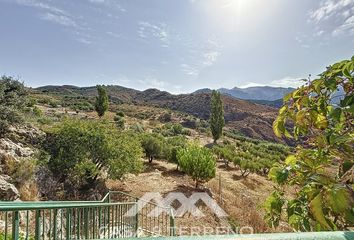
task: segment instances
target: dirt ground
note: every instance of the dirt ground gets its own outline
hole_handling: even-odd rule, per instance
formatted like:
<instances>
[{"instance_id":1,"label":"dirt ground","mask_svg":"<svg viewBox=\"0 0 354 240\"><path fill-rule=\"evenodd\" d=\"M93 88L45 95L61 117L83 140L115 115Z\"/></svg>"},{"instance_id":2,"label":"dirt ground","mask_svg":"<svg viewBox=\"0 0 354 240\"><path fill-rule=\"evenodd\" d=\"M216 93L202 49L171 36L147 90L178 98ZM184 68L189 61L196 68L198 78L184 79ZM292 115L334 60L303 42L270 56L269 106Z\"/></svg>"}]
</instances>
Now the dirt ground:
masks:
<instances>
[{"instance_id":1,"label":"dirt ground","mask_svg":"<svg viewBox=\"0 0 354 240\"><path fill-rule=\"evenodd\" d=\"M263 211L260 207L268 195L273 189L273 184L264 177L255 174L251 174L246 178L241 177L240 171L231 166L227 169L222 162L218 162L217 173L215 178L204 184L202 188L197 190L193 181L190 177L177 170L176 165L162 160L155 160L151 163L145 162L145 171L138 175L128 174L123 181L109 181L107 185L109 189L123 191L135 196L140 197L149 192L157 192L164 196L171 192L181 192L188 196L195 192L207 192L228 215L228 217L219 219L207 206L200 201L197 202L197 206L203 213L204 217L196 217L189 214L176 218L176 224L177 228L186 228L193 232L190 228L200 229L208 227L222 231L232 229L237 232L241 230L250 231L251 227L255 233L286 231L292 231L289 227L285 225L276 230L268 228L263 219Z\"/></svg>"}]
</instances>

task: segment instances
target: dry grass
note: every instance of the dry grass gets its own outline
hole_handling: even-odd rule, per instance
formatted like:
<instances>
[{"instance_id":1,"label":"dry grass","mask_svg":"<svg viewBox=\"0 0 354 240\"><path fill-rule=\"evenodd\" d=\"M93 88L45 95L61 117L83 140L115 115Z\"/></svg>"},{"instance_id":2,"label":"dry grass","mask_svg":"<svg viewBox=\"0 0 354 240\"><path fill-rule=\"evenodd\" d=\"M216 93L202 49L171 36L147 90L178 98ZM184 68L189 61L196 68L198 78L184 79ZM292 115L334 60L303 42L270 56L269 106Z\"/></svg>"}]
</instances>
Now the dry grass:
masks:
<instances>
[{"instance_id":1,"label":"dry grass","mask_svg":"<svg viewBox=\"0 0 354 240\"><path fill-rule=\"evenodd\" d=\"M238 177L241 173L237 170L232 168L226 169L221 165L223 164L218 162L217 177L205 184L205 191L211 194L221 207L226 211L229 216L227 220L217 218L210 209L203 204L197 205L206 216L197 218L188 214L175 220L178 227L186 227L184 234L189 234L188 231L193 231L192 226L196 229L206 227L214 228L221 227L234 227L238 228L245 227L252 227L255 232L268 232L291 231L291 229L286 226L281 229L269 229L263 219L263 212L261 205L273 188L272 183L264 177L254 174L250 174L246 179ZM122 181L107 181L107 187L112 190L117 190L127 192L133 195L140 197L147 192L158 192L163 195L172 192L181 192L188 196L195 191L202 191L194 189L194 183L191 178L176 170L176 165L163 161L155 161L151 164L145 162L145 171L138 175L129 175ZM219 176L221 176L221 199L219 193L220 191Z\"/></svg>"},{"instance_id":2,"label":"dry grass","mask_svg":"<svg viewBox=\"0 0 354 240\"><path fill-rule=\"evenodd\" d=\"M38 190L36 182L32 181L29 181L19 187L19 191L21 198L22 201L38 201Z\"/></svg>"}]
</instances>

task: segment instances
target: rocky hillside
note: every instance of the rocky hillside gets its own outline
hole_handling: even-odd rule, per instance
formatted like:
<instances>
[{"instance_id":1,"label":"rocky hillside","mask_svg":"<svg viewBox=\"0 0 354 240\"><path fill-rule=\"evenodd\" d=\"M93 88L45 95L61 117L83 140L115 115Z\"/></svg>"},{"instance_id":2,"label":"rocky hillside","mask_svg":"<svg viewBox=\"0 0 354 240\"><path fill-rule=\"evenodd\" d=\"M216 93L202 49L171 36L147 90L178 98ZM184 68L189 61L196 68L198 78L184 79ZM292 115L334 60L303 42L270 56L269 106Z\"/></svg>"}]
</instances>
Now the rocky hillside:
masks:
<instances>
[{"instance_id":1,"label":"rocky hillside","mask_svg":"<svg viewBox=\"0 0 354 240\"><path fill-rule=\"evenodd\" d=\"M33 165L33 158L37 151L35 146L44 136L43 132L35 128L21 126L23 127L11 127L8 134L5 136L0 138L0 200L17 200L20 196L24 200L32 200L33 195L27 191L32 191L35 189L29 185L34 181L32 169Z\"/></svg>"},{"instance_id":2,"label":"rocky hillside","mask_svg":"<svg viewBox=\"0 0 354 240\"><path fill-rule=\"evenodd\" d=\"M200 93L173 95L167 92L154 89L150 89L142 91L116 86L107 86L107 91L112 102L121 103L121 102L142 105L151 105L187 113L198 117L207 120L210 113L209 109L211 96L211 93ZM249 137L273 141L280 141L275 136L272 129L272 124L277 114L277 109L271 107L258 104L224 95L223 97L225 114L226 126L235 130ZM73 86L46 86L35 89L35 91L43 94L47 94L55 96L64 96L75 97L82 96L92 98L96 95L96 87L87 87L81 88Z\"/></svg>"}]
</instances>

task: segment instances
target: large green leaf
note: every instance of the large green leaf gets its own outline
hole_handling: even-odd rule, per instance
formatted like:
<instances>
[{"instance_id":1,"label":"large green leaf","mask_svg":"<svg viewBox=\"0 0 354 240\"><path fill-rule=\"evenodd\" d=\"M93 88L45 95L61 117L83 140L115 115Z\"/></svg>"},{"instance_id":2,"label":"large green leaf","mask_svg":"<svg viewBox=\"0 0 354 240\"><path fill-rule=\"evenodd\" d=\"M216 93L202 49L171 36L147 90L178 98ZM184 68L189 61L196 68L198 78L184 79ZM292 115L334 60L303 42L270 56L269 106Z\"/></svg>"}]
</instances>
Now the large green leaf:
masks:
<instances>
[{"instance_id":1,"label":"large green leaf","mask_svg":"<svg viewBox=\"0 0 354 240\"><path fill-rule=\"evenodd\" d=\"M332 210L334 212L338 214L340 214L344 213L351 207L350 200L351 197L349 191L344 187L346 186L336 186L326 191L325 198L329 206Z\"/></svg>"},{"instance_id":2,"label":"large green leaf","mask_svg":"<svg viewBox=\"0 0 354 240\"><path fill-rule=\"evenodd\" d=\"M310 209L312 214L315 219L324 229L329 230L331 229L330 225L328 223L323 211L322 204L323 206L322 197L322 193L319 193L310 203Z\"/></svg>"}]
</instances>

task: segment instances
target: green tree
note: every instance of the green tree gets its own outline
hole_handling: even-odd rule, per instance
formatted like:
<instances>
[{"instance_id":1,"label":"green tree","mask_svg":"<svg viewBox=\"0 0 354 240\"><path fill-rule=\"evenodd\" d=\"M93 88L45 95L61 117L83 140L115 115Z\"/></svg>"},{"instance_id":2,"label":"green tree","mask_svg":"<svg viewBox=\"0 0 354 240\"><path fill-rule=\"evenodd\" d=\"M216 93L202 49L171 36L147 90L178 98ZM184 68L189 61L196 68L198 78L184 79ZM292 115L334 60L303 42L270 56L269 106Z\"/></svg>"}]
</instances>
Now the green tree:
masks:
<instances>
[{"instance_id":1,"label":"green tree","mask_svg":"<svg viewBox=\"0 0 354 240\"><path fill-rule=\"evenodd\" d=\"M186 148L182 148L178 150L177 155L178 162L181 169L183 171L192 177L196 184L196 188L198 188L199 184L203 182L209 181L211 179L215 177L216 171L216 160L212 152L208 148L201 147L196 144L192 144Z\"/></svg>"},{"instance_id":2,"label":"green tree","mask_svg":"<svg viewBox=\"0 0 354 240\"><path fill-rule=\"evenodd\" d=\"M183 136L174 136L176 137L167 138L165 141L164 148L163 146L164 155L168 161L173 163L177 164L177 170L179 166L177 155L179 149L181 149L187 147L187 141L185 137Z\"/></svg>"},{"instance_id":3,"label":"green tree","mask_svg":"<svg viewBox=\"0 0 354 240\"><path fill-rule=\"evenodd\" d=\"M213 137L215 143L221 137L223 133L223 128L225 124L224 116L223 105L220 92L213 90L211 98L211 109L210 122L210 126Z\"/></svg>"},{"instance_id":4,"label":"green tree","mask_svg":"<svg viewBox=\"0 0 354 240\"><path fill-rule=\"evenodd\" d=\"M301 231L346 229L354 224L354 195L352 179L343 178L349 173L353 174L354 155L353 151L354 141L353 125L354 115L354 56L349 60L345 60L331 65L317 78L284 97L284 106L279 110L279 114L273 125L274 132L279 137L285 136L299 140L302 144L297 147L295 153L287 157L283 164L277 164L269 171L269 177L279 185L267 200L264 206L267 212L266 219L270 225L277 226L285 208L288 222L294 228ZM288 185L295 185L297 190L296 194L290 198L285 197L284 188ZM337 91L343 92L339 97ZM284 126L292 126L290 129ZM292 124L287 125L288 121Z\"/></svg>"},{"instance_id":5,"label":"green tree","mask_svg":"<svg viewBox=\"0 0 354 240\"><path fill-rule=\"evenodd\" d=\"M229 162L234 162L234 160L236 156L236 149L235 147L231 145L227 145L223 146L216 145L213 147L213 151L218 157L220 159L224 162L225 166L225 167L229 167Z\"/></svg>"},{"instance_id":6,"label":"green tree","mask_svg":"<svg viewBox=\"0 0 354 240\"><path fill-rule=\"evenodd\" d=\"M111 123L89 120L66 120L49 130L43 146L44 150L50 155L47 165L60 182L64 182L68 178L77 180L79 185L89 187L95 184L98 178L104 176L102 173L106 172L110 178L117 179L121 177L126 173L134 173L139 172L142 168L142 163L140 159L142 155L142 149L138 138L128 133L120 133Z\"/></svg>"},{"instance_id":7,"label":"green tree","mask_svg":"<svg viewBox=\"0 0 354 240\"><path fill-rule=\"evenodd\" d=\"M161 138L154 134L144 134L142 138L141 144L150 163L152 162L154 158L159 157L161 156L162 152L162 148L163 142Z\"/></svg>"},{"instance_id":8,"label":"green tree","mask_svg":"<svg viewBox=\"0 0 354 240\"><path fill-rule=\"evenodd\" d=\"M12 77L2 76L0 79L0 136L6 133L10 125L21 123L23 121L22 114L21 115L23 109L26 105L27 101L27 92L23 84L17 80L13 79Z\"/></svg>"},{"instance_id":9,"label":"green tree","mask_svg":"<svg viewBox=\"0 0 354 240\"><path fill-rule=\"evenodd\" d=\"M107 91L106 90L103 86L99 85L97 86L98 96L96 97L95 108L95 109L99 117L105 116L104 115L105 113L108 109L109 102L108 99Z\"/></svg>"}]
</instances>

